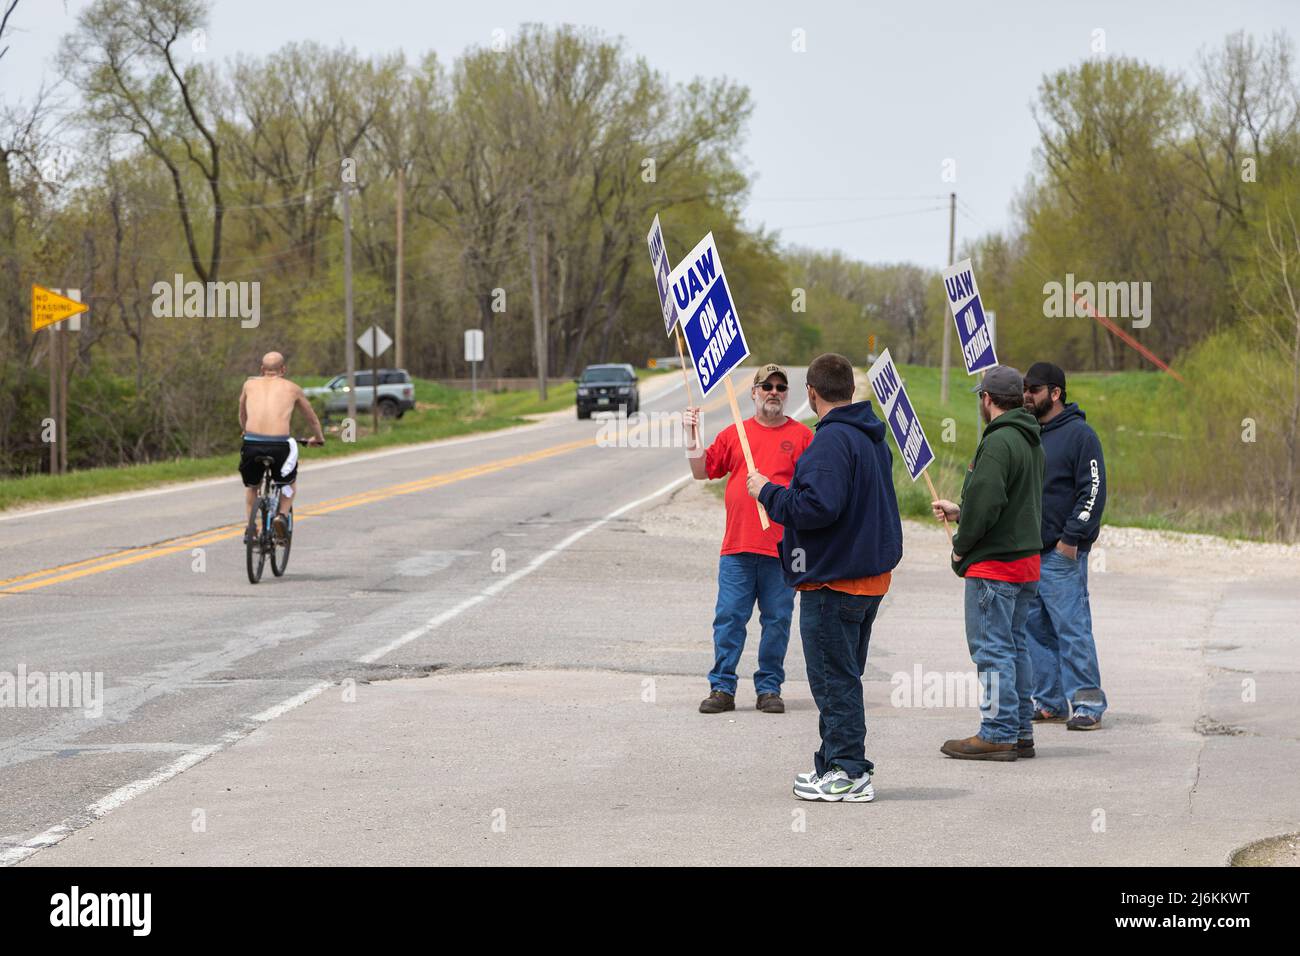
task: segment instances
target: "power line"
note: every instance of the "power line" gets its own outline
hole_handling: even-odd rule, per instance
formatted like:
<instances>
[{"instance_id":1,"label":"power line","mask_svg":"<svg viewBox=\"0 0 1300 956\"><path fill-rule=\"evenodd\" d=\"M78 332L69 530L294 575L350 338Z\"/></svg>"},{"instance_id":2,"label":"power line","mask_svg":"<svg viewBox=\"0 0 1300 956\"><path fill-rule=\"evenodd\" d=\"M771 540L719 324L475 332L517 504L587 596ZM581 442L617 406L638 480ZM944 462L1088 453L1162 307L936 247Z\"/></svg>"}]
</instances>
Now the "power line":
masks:
<instances>
[{"instance_id":1,"label":"power line","mask_svg":"<svg viewBox=\"0 0 1300 956\"><path fill-rule=\"evenodd\" d=\"M888 213L865 217L817 223L803 224L793 226L777 227L781 232L795 229L818 228L845 225L924 214L944 209L943 205L894 213Z\"/></svg>"},{"instance_id":2,"label":"power line","mask_svg":"<svg viewBox=\"0 0 1300 956\"><path fill-rule=\"evenodd\" d=\"M940 194L921 194L908 196L836 196L814 197L756 197L749 201L753 202L786 203L845 202L896 201L942 200L947 197Z\"/></svg>"}]
</instances>

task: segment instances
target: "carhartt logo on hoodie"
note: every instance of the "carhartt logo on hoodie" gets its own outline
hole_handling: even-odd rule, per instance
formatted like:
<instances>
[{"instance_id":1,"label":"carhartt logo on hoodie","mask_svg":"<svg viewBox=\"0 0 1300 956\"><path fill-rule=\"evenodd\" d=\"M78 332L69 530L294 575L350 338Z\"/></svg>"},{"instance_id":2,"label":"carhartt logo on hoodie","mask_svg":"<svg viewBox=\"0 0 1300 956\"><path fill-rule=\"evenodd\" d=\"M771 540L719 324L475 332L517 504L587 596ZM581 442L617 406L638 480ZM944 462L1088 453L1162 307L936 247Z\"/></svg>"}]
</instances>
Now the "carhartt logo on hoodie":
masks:
<instances>
[{"instance_id":1,"label":"carhartt logo on hoodie","mask_svg":"<svg viewBox=\"0 0 1300 956\"><path fill-rule=\"evenodd\" d=\"M1095 458L1090 460L1091 484L1090 497L1084 508L1078 516L1080 521L1087 522L1091 517L1093 507L1094 507L1100 486L1100 476L1098 462Z\"/></svg>"}]
</instances>

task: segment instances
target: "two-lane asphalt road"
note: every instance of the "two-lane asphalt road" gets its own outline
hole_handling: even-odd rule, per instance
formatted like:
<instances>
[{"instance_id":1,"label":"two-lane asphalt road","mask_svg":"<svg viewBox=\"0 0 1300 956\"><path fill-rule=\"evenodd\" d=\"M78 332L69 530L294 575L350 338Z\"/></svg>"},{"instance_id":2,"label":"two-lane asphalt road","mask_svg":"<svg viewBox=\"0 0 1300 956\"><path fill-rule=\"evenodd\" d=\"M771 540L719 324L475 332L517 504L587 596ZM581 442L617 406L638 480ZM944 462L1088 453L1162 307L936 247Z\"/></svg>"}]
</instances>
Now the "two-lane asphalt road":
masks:
<instances>
[{"instance_id":1,"label":"two-lane asphalt road","mask_svg":"<svg viewBox=\"0 0 1300 956\"><path fill-rule=\"evenodd\" d=\"M306 450L289 573L275 580L268 572L256 587L245 578L241 519L242 492L232 464L232 477L93 502L0 515L0 673L103 675L103 714L89 714L81 707L21 706L0 707L0 862L15 862L182 771L329 685L410 673L446 660L435 650L439 634L463 614L491 615L493 595L579 543L589 533L684 482L686 466L681 448L659 446L659 417L681 410L686 396L678 373L652 380L642 390L650 423L611 448L603 438L613 432L609 418L579 421L567 415L513 430L313 464ZM564 644L561 637L520 630L492 643L491 656L458 662L482 666L498 663L503 647L530 647L557 637L557 662L577 667L589 662L585 648ZM730 415L720 388L704 406L707 436L729 423ZM797 413L804 397L802 370L794 370L789 410ZM389 657L400 647L428 665L392 664ZM742 410L750 409L746 374L738 370ZM622 582L611 564L608 580L582 584L618 588Z\"/></svg>"}]
</instances>

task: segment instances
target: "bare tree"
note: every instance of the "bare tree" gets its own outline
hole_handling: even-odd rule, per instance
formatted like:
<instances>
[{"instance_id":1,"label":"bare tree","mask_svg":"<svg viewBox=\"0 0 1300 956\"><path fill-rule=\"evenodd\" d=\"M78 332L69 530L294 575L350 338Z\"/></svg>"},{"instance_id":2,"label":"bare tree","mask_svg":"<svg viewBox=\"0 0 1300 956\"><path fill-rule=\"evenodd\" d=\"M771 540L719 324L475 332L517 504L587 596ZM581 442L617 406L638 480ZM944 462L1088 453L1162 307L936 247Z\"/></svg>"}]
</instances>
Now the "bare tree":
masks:
<instances>
[{"instance_id":1,"label":"bare tree","mask_svg":"<svg viewBox=\"0 0 1300 956\"><path fill-rule=\"evenodd\" d=\"M63 40L63 59L70 80L83 94L91 124L107 132L131 135L169 170L177 209L191 264L200 281L214 281L219 277L225 208L221 185L221 149L216 133L217 121L207 113L215 81L209 71L197 65L182 65L179 48L183 39L196 40L206 24L207 3L202 0L98 0L80 14L77 29ZM196 236L196 223L201 213L210 216L209 249L205 259ZM198 194L206 193L206 202L192 195L188 179L195 174L203 181Z\"/></svg>"},{"instance_id":2,"label":"bare tree","mask_svg":"<svg viewBox=\"0 0 1300 956\"><path fill-rule=\"evenodd\" d=\"M1300 526L1300 502L1297 490L1297 475L1300 468L1300 222L1294 195L1289 195L1278 204L1264 205L1262 229L1251 245L1248 268L1236 285L1237 296L1248 322L1274 349L1289 374L1290 396L1282 394L1279 401L1285 457L1277 479L1280 489L1280 532L1293 538Z\"/></svg>"}]
</instances>

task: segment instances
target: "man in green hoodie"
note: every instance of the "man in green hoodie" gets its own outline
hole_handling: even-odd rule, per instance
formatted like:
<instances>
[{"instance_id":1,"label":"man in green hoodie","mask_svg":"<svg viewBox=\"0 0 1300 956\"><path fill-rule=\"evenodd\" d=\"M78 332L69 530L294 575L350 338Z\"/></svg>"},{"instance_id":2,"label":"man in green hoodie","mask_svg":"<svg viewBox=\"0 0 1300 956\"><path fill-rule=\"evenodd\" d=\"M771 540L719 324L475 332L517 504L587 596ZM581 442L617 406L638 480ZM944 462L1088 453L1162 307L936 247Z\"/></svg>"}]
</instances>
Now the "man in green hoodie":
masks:
<instances>
[{"instance_id":1,"label":"man in green hoodie","mask_svg":"<svg viewBox=\"0 0 1300 956\"><path fill-rule=\"evenodd\" d=\"M931 502L936 519L960 522L952 541L952 567L965 581L965 625L969 651L978 670L982 688L981 723L977 736L945 741L940 751L953 758L1007 761L1033 756L1031 674L1028 647L1027 618L1038 585L1041 544L1042 489L1045 464L1038 422L1023 406L1023 377L1014 367L996 366L987 371L977 388L985 430L964 482L960 505L941 499Z\"/></svg>"}]
</instances>

